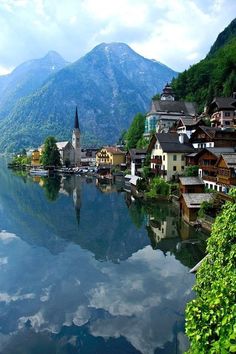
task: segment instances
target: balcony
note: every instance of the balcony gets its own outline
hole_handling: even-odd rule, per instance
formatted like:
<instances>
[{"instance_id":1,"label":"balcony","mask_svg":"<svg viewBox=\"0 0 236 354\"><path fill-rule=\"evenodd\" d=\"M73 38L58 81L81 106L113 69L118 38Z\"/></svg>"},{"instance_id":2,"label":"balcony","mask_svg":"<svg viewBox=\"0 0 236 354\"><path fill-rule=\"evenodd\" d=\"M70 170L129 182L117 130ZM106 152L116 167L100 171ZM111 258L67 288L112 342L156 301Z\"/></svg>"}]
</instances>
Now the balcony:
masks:
<instances>
[{"instance_id":1,"label":"balcony","mask_svg":"<svg viewBox=\"0 0 236 354\"><path fill-rule=\"evenodd\" d=\"M204 181L217 182L217 177L213 176L204 176L203 174L202 178Z\"/></svg>"},{"instance_id":2,"label":"balcony","mask_svg":"<svg viewBox=\"0 0 236 354\"><path fill-rule=\"evenodd\" d=\"M160 156L156 156L152 158L151 159L151 163L153 163L157 165L161 165L162 163L162 157Z\"/></svg>"}]
</instances>

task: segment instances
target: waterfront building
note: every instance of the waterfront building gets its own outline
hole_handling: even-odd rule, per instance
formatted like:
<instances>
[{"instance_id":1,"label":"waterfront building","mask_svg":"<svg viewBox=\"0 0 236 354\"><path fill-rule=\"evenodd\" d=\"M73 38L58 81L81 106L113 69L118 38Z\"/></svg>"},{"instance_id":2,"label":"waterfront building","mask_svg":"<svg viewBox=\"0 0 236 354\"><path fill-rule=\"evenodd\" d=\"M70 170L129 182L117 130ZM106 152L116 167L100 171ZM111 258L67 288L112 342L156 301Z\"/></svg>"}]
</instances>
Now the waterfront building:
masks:
<instances>
[{"instance_id":1,"label":"waterfront building","mask_svg":"<svg viewBox=\"0 0 236 354\"><path fill-rule=\"evenodd\" d=\"M207 108L206 113L211 116L210 117L212 127L214 127L222 129L232 128L236 128L236 92L234 92L232 97L215 97L208 107Z\"/></svg>"},{"instance_id":2,"label":"waterfront building","mask_svg":"<svg viewBox=\"0 0 236 354\"><path fill-rule=\"evenodd\" d=\"M125 152L116 147L110 146L103 146L96 154L96 164L97 166L101 165L116 166L125 163Z\"/></svg>"},{"instance_id":3,"label":"waterfront building","mask_svg":"<svg viewBox=\"0 0 236 354\"><path fill-rule=\"evenodd\" d=\"M212 193L182 193L180 197L180 208L181 214L184 220L188 222L195 222L198 216L198 212L203 202L209 202L213 200L213 196Z\"/></svg>"},{"instance_id":4,"label":"waterfront building","mask_svg":"<svg viewBox=\"0 0 236 354\"><path fill-rule=\"evenodd\" d=\"M235 152L233 153L224 153L220 155L215 165L217 172L217 184L221 185L223 189L224 187L226 192L231 188L235 188L236 186L236 154Z\"/></svg>"},{"instance_id":5,"label":"waterfront building","mask_svg":"<svg viewBox=\"0 0 236 354\"><path fill-rule=\"evenodd\" d=\"M180 177L179 180L179 185L180 193L203 193L205 185L203 179L198 176L194 177Z\"/></svg>"},{"instance_id":6,"label":"waterfront building","mask_svg":"<svg viewBox=\"0 0 236 354\"><path fill-rule=\"evenodd\" d=\"M153 98L150 111L147 115L145 121L145 130L144 137L150 137L153 132L168 132L170 128L174 125L179 118L184 118L195 119L197 112L197 108L196 104L192 102L180 101L175 100L175 96L171 87L168 83L164 88L159 100L157 99Z\"/></svg>"},{"instance_id":7,"label":"waterfront building","mask_svg":"<svg viewBox=\"0 0 236 354\"><path fill-rule=\"evenodd\" d=\"M166 180L177 179L179 175L183 174L186 165L185 160L185 156L190 153L194 152L194 148L189 142L189 140L186 134L168 133L156 133L152 138L148 148L148 152L151 153L151 169L155 175L161 176Z\"/></svg>"},{"instance_id":8,"label":"waterfront building","mask_svg":"<svg viewBox=\"0 0 236 354\"><path fill-rule=\"evenodd\" d=\"M127 166L130 166L131 170L131 175L135 175L139 174L147 155L147 149L130 149L126 155L126 162Z\"/></svg>"},{"instance_id":9,"label":"waterfront building","mask_svg":"<svg viewBox=\"0 0 236 354\"><path fill-rule=\"evenodd\" d=\"M190 141L194 147L195 148L199 148L204 149L202 148L221 147L235 147L236 145L236 131L224 130L218 128L203 126L199 126L196 130L196 131L192 133L190 140Z\"/></svg>"}]
</instances>

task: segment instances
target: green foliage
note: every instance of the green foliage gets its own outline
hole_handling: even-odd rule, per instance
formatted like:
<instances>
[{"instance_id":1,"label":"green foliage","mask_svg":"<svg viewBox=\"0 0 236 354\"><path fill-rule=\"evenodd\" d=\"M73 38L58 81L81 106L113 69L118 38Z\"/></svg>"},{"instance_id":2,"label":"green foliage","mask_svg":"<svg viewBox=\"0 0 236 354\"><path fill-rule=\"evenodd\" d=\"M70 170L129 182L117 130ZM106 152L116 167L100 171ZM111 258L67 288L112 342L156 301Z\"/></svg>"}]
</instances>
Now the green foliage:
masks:
<instances>
[{"instance_id":1,"label":"green foliage","mask_svg":"<svg viewBox=\"0 0 236 354\"><path fill-rule=\"evenodd\" d=\"M14 165L20 166L27 165L31 164L31 159L32 158L28 157L24 154L25 155L17 155L12 159L11 164Z\"/></svg>"},{"instance_id":2,"label":"green foliage","mask_svg":"<svg viewBox=\"0 0 236 354\"><path fill-rule=\"evenodd\" d=\"M205 218L203 217L211 211L213 207L213 203L212 201L208 202L209 201L203 201L201 204L200 208L198 212L198 216L201 218Z\"/></svg>"},{"instance_id":3,"label":"green foliage","mask_svg":"<svg viewBox=\"0 0 236 354\"><path fill-rule=\"evenodd\" d=\"M156 195L168 196L170 193L170 184L163 179L159 177L154 177L151 182L150 185L150 189L146 194L146 196L152 198L158 196Z\"/></svg>"},{"instance_id":4,"label":"green foliage","mask_svg":"<svg viewBox=\"0 0 236 354\"><path fill-rule=\"evenodd\" d=\"M145 179L149 178L149 176L150 178L152 174L151 169L149 166L144 166L142 170L142 177Z\"/></svg>"},{"instance_id":5,"label":"green foliage","mask_svg":"<svg viewBox=\"0 0 236 354\"><path fill-rule=\"evenodd\" d=\"M42 166L60 166L61 164L60 158L60 154L56 144L56 140L54 137L50 136L48 137L47 137L44 143L44 147L40 162L44 165Z\"/></svg>"},{"instance_id":6,"label":"green foliage","mask_svg":"<svg viewBox=\"0 0 236 354\"><path fill-rule=\"evenodd\" d=\"M189 177L198 176L198 172L199 168L197 165L192 165L194 166L186 166L185 170L183 175L187 177Z\"/></svg>"},{"instance_id":7,"label":"green foliage","mask_svg":"<svg viewBox=\"0 0 236 354\"><path fill-rule=\"evenodd\" d=\"M144 149L148 147L149 143L149 139L143 136L141 136L141 137L138 141L136 145L136 147L140 149Z\"/></svg>"},{"instance_id":8,"label":"green foliage","mask_svg":"<svg viewBox=\"0 0 236 354\"><path fill-rule=\"evenodd\" d=\"M184 99L197 102L199 106L199 113L203 110L204 105L208 104L216 96L231 96L232 92L236 91L236 63L235 59L236 55L236 39L235 36L223 46L219 48L214 54L208 56L197 64L192 66L187 70L180 74L177 78L172 81L172 85L178 99Z\"/></svg>"},{"instance_id":9,"label":"green foliage","mask_svg":"<svg viewBox=\"0 0 236 354\"><path fill-rule=\"evenodd\" d=\"M138 192L143 192L147 190L148 188L148 184L147 179L141 178L143 179L138 179L137 182L136 187Z\"/></svg>"},{"instance_id":10,"label":"green foliage","mask_svg":"<svg viewBox=\"0 0 236 354\"><path fill-rule=\"evenodd\" d=\"M145 126L145 117L143 114L139 113L134 117L134 118L125 136L127 149L136 148L137 142L138 144L139 139L141 139L144 132Z\"/></svg>"},{"instance_id":11,"label":"green foliage","mask_svg":"<svg viewBox=\"0 0 236 354\"><path fill-rule=\"evenodd\" d=\"M236 276L235 272L236 258L236 190L232 190L229 194L233 197L233 201L228 201L224 206L220 215L217 217L213 226L211 235L208 240L207 249L208 256L204 261L198 271L196 283L194 287L196 294L196 298L187 305L186 314L186 332L190 340L190 347L189 354L224 354L236 352Z\"/></svg>"},{"instance_id":12,"label":"green foliage","mask_svg":"<svg viewBox=\"0 0 236 354\"><path fill-rule=\"evenodd\" d=\"M152 100L160 100L161 95L159 94L161 93L158 93L152 97Z\"/></svg>"}]
</instances>

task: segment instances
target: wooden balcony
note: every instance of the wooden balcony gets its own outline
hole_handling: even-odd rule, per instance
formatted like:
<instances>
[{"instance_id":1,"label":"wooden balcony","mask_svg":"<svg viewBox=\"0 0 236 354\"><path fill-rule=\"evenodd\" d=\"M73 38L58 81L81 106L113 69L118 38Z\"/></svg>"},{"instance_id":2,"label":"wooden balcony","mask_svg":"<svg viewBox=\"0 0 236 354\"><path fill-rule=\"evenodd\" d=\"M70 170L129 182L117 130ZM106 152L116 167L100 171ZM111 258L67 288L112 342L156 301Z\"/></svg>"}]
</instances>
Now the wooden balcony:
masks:
<instances>
[{"instance_id":1,"label":"wooden balcony","mask_svg":"<svg viewBox=\"0 0 236 354\"><path fill-rule=\"evenodd\" d=\"M161 165L162 163L162 158L160 157L154 157L156 158L151 158L151 163L153 163L157 165Z\"/></svg>"},{"instance_id":2,"label":"wooden balcony","mask_svg":"<svg viewBox=\"0 0 236 354\"><path fill-rule=\"evenodd\" d=\"M220 184L228 186L232 186L230 185L236 186L236 177L224 176L218 175L217 178L217 182Z\"/></svg>"},{"instance_id":3,"label":"wooden balcony","mask_svg":"<svg viewBox=\"0 0 236 354\"><path fill-rule=\"evenodd\" d=\"M217 177L213 176L204 176L203 174L202 178L204 181L217 182Z\"/></svg>"}]
</instances>

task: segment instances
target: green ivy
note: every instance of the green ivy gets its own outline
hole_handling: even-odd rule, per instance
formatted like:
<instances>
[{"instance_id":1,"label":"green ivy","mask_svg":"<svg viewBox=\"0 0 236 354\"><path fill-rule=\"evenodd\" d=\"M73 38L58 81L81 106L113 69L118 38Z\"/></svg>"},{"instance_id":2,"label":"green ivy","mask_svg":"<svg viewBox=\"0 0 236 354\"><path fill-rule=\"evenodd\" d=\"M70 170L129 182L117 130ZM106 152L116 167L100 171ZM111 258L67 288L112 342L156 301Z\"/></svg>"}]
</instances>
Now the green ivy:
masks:
<instances>
[{"instance_id":1,"label":"green ivy","mask_svg":"<svg viewBox=\"0 0 236 354\"><path fill-rule=\"evenodd\" d=\"M208 241L207 250L208 256L204 261L198 271L195 288L196 298L187 305L186 312L186 332L190 340L190 345L189 354L221 354L236 353L236 188L229 193L232 197L232 201L228 201L224 206L221 213L216 219L212 229L212 233Z\"/></svg>"}]
</instances>

